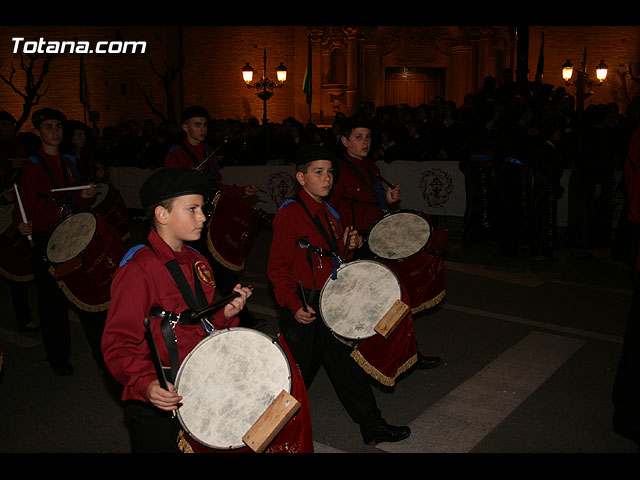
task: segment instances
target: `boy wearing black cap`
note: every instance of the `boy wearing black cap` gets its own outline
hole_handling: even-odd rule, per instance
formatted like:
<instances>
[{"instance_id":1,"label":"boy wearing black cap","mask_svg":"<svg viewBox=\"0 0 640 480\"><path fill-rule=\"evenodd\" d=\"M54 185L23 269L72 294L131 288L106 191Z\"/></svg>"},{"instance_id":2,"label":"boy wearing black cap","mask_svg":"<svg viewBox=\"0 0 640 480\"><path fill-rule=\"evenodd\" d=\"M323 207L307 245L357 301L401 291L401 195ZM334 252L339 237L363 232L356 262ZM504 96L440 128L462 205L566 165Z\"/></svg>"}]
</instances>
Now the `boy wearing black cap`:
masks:
<instances>
[{"instance_id":1,"label":"boy wearing black cap","mask_svg":"<svg viewBox=\"0 0 640 480\"><path fill-rule=\"evenodd\" d=\"M182 113L182 129L185 135L183 142L171 147L165 158L165 167L181 167L198 170L206 175L210 180L210 186L204 200L210 198L219 190L239 200L243 196L253 196L259 189L259 185L251 184L243 187L236 185L226 185L222 183L222 176L213 151L206 141L210 117L206 109L201 106L196 105L186 108ZM225 295L229 294L238 280L236 273L222 265L209 251L206 240L207 236L207 228L206 223L202 236L194 246L207 257L217 279L220 292ZM263 320L254 318L246 308L240 313L241 325L257 328L267 323Z\"/></svg>"},{"instance_id":2,"label":"boy wearing black cap","mask_svg":"<svg viewBox=\"0 0 640 480\"><path fill-rule=\"evenodd\" d=\"M351 349L337 339L319 317L319 309L316 289L320 290L332 271L332 260L330 256L325 257L311 256L311 266L307 258L308 249L298 248L295 242L305 236L311 245L321 247L342 258L347 254L347 259L351 258L354 250L362 245L362 238L350 228L344 230L336 213L324 200L330 192L333 182L333 155L321 147L307 146L298 151L296 178L301 187L294 201L283 204L273 220L273 236L268 265L268 273L278 304L282 307L281 326L283 336L299 366L308 389L320 365L324 366L344 407L352 418L359 425L365 444L400 441L410 435L410 427L389 425L384 421L379 410L366 373L351 357ZM298 291L297 281L301 281L308 303L306 308Z\"/></svg>"},{"instance_id":3,"label":"boy wearing black cap","mask_svg":"<svg viewBox=\"0 0 640 480\"><path fill-rule=\"evenodd\" d=\"M34 246L32 256L34 279L38 293L38 309L43 341L48 361L57 375L70 375L74 370L69 360L71 353L70 328L67 300L49 271L49 264L45 259L47 237L58 221L67 215L82 209L88 209L96 191L91 183L91 188L74 191L50 192L54 189L82 185L84 180L79 173L73 156L61 154L60 147L63 136L63 124L66 120L64 114L58 110L50 108L44 108L36 111L31 118L41 145L37 153L28 157L22 169L19 182L19 193L29 223L19 222L18 228L23 235L32 235ZM79 312L81 321L91 345L96 361L100 364L99 340L104 320L92 315Z\"/></svg>"},{"instance_id":4,"label":"boy wearing black cap","mask_svg":"<svg viewBox=\"0 0 640 480\"><path fill-rule=\"evenodd\" d=\"M124 257L114 277L111 288L111 300L102 341L102 346L105 363L112 374L124 387L122 395L127 415L132 424L132 447L135 452L150 451L177 451L178 422L165 413L176 409L181 398L173 389L170 378L167 390L161 387L152 361L150 346L145 340L144 319L149 316L152 307L161 307L164 311L178 313L188 309L195 310L212 303L216 285L211 268L205 257L185 243L199 239L206 220L203 210L204 197L209 187L206 177L193 170L181 168L162 168L153 173L144 184L139 194L153 224L147 244L132 248ZM184 325L178 322L173 327L174 345L166 343L160 319L152 319L151 329L163 365L172 365L171 375L175 375L177 366L172 363L172 349L176 347L178 356L181 360L209 333L201 323ZM238 283L233 290L239 294L209 320L216 329L238 326L237 315L252 292ZM178 289L183 276L190 291Z\"/></svg>"}]
</instances>

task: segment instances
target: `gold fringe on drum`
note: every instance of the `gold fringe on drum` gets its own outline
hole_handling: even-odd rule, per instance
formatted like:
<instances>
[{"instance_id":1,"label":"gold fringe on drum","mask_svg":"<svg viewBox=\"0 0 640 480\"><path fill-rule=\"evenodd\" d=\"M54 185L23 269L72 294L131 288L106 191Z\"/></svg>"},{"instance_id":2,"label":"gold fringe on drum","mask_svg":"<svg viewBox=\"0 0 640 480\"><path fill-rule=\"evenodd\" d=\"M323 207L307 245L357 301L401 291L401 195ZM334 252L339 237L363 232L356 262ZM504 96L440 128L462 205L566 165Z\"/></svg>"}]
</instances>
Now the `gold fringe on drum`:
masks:
<instances>
[{"instance_id":1,"label":"gold fringe on drum","mask_svg":"<svg viewBox=\"0 0 640 480\"><path fill-rule=\"evenodd\" d=\"M415 314L420 312L434 307L440 303L444 299L446 295L446 290L444 290L433 298L411 309L411 313Z\"/></svg>"},{"instance_id":2,"label":"gold fringe on drum","mask_svg":"<svg viewBox=\"0 0 640 480\"><path fill-rule=\"evenodd\" d=\"M59 287L62 291L69 301L82 310L89 312L100 312L108 309L110 301L95 305L88 304L82 301L76 297L73 293L66 285L63 281L57 281Z\"/></svg>"},{"instance_id":3,"label":"gold fringe on drum","mask_svg":"<svg viewBox=\"0 0 640 480\"><path fill-rule=\"evenodd\" d=\"M12 274L1 268L0 269L0 276L2 276L7 279L16 282L25 282L32 281L34 277L33 278L33 274L26 275L22 275L20 276Z\"/></svg>"},{"instance_id":4,"label":"gold fringe on drum","mask_svg":"<svg viewBox=\"0 0 640 480\"><path fill-rule=\"evenodd\" d=\"M216 261L217 261L226 268L233 271L242 271L245 267L245 260L239 265L233 264L224 259L220 253L215 248L212 243L211 237L207 235L207 244L209 251Z\"/></svg>"},{"instance_id":5,"label":"gold fringe on drum","mask_svg":"<svg viewBox=\"0 0 640 480\"><path fill-rule=\"evenodd\" d=\"M415 354L411 357L402 365L398 368L394 376L392 377L385 375L367 361L365 357L355 348L350 355L364 371L377 381L383 385L393 387L397 378L403 373L409 370L417 361L417 354Z\"/></svg>"}]
</instances>

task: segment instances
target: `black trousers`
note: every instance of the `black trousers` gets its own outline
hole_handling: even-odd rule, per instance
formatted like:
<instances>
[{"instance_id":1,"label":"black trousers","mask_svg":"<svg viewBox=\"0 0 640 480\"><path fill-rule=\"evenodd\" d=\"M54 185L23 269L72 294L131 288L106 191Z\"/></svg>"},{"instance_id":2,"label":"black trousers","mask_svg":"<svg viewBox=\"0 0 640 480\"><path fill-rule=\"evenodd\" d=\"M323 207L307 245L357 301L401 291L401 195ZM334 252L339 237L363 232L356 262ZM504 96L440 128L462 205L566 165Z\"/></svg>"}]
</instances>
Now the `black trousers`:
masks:
<instances>
[{"instance_id":1,"label":"black trousers","mask_svg":"<svg viewBox=\"0 0 640 480\"><path fill-rule=\"evenodd\" d=\"M130 401L125 404L124 408L126 421L130 433L132 453L180 453L178 446L177 440L180 427L178 420L169 413L158 409L149 404L141 402Z\"/></svg>"},{"instance_id":2,"label":"black trousers","mask_svg":"<svg viewBox=\"0 0 640 480\"><path fill-rule=\"evenodd\" d=\"M33 234L34 246L32 253L32 260L34 279L37 291L37 307L46 359L52 366L64 364L69 361L71 354L71 339L69 313L70 303L49 271L50 264L45 260L46 234ZM77 312L84 331L92 351L92 355L98 364L102 365L102 359L100 343L107 312L86 312L78 309Z\"/></svg>"},{"instance_id":3,"label":"black trousers","mask_svg":"<svg viewBox=\"0 0 640 480\"><path fill-rule=\"evenodd\" d=\"M305 384L308 389L319 369L323 365L341 403L353 421L359 425L362 433L373 431L383 422L370 382L368 375L350 356L352 348L339 341L331 332L320 317L316 314L316 320L309 324L302 324L296 321L287 309L281 309L281 332L294 358L300 369ZM310 303L313 309L319 313L319 307L317 300ZM306 291L307 299L310 292Z\"/></svg>"}]
</instances>

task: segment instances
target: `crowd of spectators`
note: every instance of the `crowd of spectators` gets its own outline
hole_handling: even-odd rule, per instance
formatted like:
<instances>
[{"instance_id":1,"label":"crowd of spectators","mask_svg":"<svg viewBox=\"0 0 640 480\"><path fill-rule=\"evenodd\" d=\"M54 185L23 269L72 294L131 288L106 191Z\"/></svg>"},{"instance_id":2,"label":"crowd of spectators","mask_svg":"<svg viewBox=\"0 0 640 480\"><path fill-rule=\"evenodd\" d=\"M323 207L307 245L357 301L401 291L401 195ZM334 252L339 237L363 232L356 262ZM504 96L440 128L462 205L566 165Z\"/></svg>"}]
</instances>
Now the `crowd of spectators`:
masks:
<instances>
[{"instance_id":1,"label":"crowd of spectators","mask_svg":"<svg viewBox=\"0 0 640 480\"><path fill-rule=\"evenodd\" d=\"M522 161L531 164L540 145L548 139L545 134L549 124L557 124L559 118L564 126L559 143L563 168L582 173L582 177L593 186L596 203L591 211L593 233L590 246L610 246L611 206L615 192L614 173L622 169L630 137L640 123L640 100L634 98L623 113L617 103L597 104L589 102L582 112L576 111L576 99L566 88L531 82L523 85L506 74L501 83L488 76L477 93L468 93L461 104L438 97L420 106L396 105L375 106L372 102L361 102L357 114L368 117L373 127L373 144L370 154L371 160L391 163L398 160L419 161L445 160L458 162L462 171L473 152L491 150L498 163L507 150L516 144ZM289 117L280 122L261 124L255 117L244 121L227 118L214 118L209 125L207 142L218 151L221 165L259 165L293 162L297 147L307 144L321 144L341 155L340 124L346 115L338 111L331 126L321 126ZM141 125L133 120L97 129L75 122L76 128L85 128L86 138L83 147L73 150L87 168L129 166L152 169L162 166L166 153L170 147L180 141L182 132L177 122L158 122L148 119ZM38 146L38 141L29 133L19 133L23 144ZM70 151L74 148L68 141L63 149Z\"/></svg>"}]
</instances>

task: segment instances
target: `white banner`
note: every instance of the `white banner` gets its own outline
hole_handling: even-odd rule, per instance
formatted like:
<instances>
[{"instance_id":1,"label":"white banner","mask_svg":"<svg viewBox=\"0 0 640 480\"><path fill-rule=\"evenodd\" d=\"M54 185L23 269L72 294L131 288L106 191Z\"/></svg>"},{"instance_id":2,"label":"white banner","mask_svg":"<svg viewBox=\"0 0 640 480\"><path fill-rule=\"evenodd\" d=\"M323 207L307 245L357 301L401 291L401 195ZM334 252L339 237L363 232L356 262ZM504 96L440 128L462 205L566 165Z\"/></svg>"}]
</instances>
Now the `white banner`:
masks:
<instances>
[{"instance_id":1,"label":"white banner","mask_svg":"<svg viewBox=\"0 0 640 480\"><path fill-rule=\"evenodd\" d=\"M464 175L459 169L457 161L428 161L424 162L406 161L395 161L391 163L378 162L382 177L391 184L402 186L399 208L422 211L430 215L455 216L460 217L464 215L466 199L465 194ZM251 166L225 166L221 171L224 185L241 185L256 184L260 185L260 191L249 202L252 206L273 214L285 200L292 198L296 190L295 169L294 165L281 165ZM140 188L145 179L151 174L153 170L134 167L120 167L111 169L111 182L121 193L128 208L141 208L139 193ZM568 187L571 170L565 170L561 179L561 184L565 189L564 194L558 203L558 226L567 226L567 207ZM619 181L622 172L616 172L615 182Z\"/></svg>"}]
</instances>

